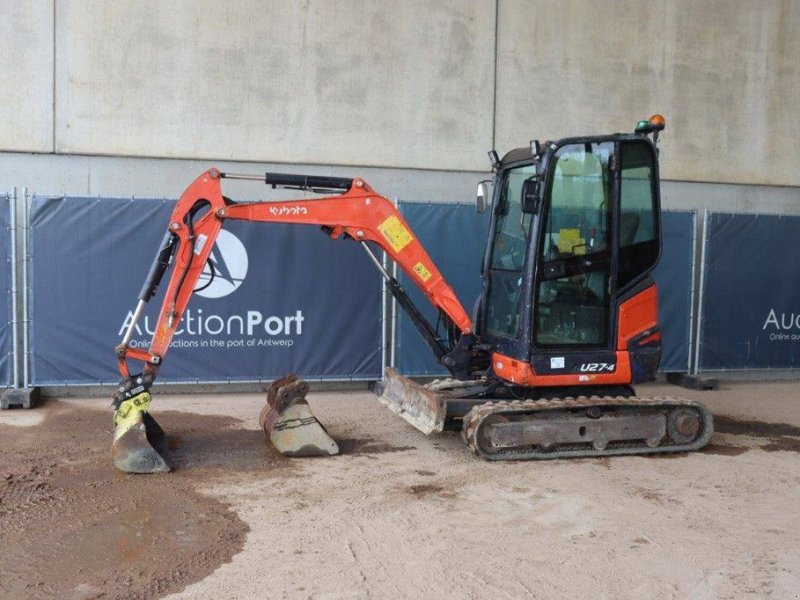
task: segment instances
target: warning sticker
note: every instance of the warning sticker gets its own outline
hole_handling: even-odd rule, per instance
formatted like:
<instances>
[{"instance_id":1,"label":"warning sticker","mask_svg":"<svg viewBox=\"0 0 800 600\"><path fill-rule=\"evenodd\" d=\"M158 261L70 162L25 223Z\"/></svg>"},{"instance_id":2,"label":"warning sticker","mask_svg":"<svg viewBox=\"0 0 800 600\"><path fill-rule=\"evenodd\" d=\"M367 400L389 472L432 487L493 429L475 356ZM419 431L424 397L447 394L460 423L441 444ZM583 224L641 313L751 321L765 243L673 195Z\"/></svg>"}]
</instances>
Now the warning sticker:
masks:
<instances>
[{"instance_id":1,"label":"warning sticker","mask_svg":"<svg viewBox=\"0 0 800 600\"><path fill-rule=\"evenodd\" d=\"M420 262L416 263L413 268L413 269L419 276L422 280L426 282L430 279L431 275L430 271Z\"/></svg>"},{"instance_id":2,"label":"warning sticker","mask_svg":"<svg viewBox=\"0 0 800 600\"><path fill-rule=\"evenodd\" d=\"M208 238L205 234L200 234L197 238L195 242L194 249L194 255L200 255L203 249Z\"/></svg>"},{"instance_id":3,"label":"warning sticker","mask_svg":"<svg viewBox=\"0 0 800 600\"><path fill-rule=\"evenodd\" d=\"M392 249L396 252L400 251L413 241L413 237L406 227L403 225L397 217L393 215L388 218L377 227L389 243Z\"/></svg>"}]
</instances>

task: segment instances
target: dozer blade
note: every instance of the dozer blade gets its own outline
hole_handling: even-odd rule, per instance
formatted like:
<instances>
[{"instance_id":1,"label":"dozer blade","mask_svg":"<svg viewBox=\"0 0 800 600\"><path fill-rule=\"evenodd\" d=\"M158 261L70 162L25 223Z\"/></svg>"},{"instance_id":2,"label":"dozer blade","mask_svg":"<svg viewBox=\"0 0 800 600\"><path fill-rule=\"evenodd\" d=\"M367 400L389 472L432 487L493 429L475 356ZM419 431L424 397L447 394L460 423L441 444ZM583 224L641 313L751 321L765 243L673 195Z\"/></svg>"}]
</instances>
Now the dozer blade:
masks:
<instances>
[{"instance_id":1,"label":"dozer blade","mask_svg":"<svg viewBox=\"0 0 800 600\"><path fill-rule=\"evenodd\" d=\"M168 460L169 456L166 435L155 419L147 412L152 398L147 391L121 403L114 415L115 430L112 448L112 458L116 468L129 473L152 473L167 472L171 470Z\"/></svg>"},{"instance_id":2,"label":"dozer blade","mask_svg":"<svg viewBox=\"0 0 800 600\"><path fill-rule=\"evenodd\" d=\"M308 383L292 374L281 379L274 381L268 391L267 402L259 416L259 423L275 448L283 455L292 457L321 456L335 455L339 453L338 445L330 436L325 428L313 414L306 400L306 395L309 388Z\"/></svg>"},{"instance_id":3,"label":"dozer blade","mask_svg":"<svg viewBox=\"0 0 800 600\"><path fill-rule=\"evenodd\" d=\"M387 367L379 396L379 400L417 429L426 434L443 431L446 413L446 405L441 395L401 375L391 368Z\"/></svg>"}]
</instances>

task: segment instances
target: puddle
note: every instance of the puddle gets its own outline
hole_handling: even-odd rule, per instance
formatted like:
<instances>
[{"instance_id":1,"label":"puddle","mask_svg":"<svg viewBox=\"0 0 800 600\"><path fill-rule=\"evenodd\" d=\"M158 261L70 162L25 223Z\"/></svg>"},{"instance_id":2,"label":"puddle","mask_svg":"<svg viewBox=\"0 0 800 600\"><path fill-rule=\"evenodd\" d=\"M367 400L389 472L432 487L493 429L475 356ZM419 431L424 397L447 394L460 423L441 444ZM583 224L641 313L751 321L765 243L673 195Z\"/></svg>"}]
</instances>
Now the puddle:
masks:
<instances>
[{"instance_id":1,"label":"puddle","mask_svg":"<svg viewBox=\"0 0 800 600\"><path fill-rule=\"evenodd\" d=\"M345 439L337 440L340 449L340 453L344 455L373 455L398 452L403 452L417 449L417 446L395 446L369 438L357 439L359 438L349 438Z\"/></svg>"},{"instance_id":2,"label":"puddle","mask_svg":"<svg viewBox=\"0 0 800 600\"><path fill-rule=\"evenodd\" d=\"M277 469L283 469L292 465L293 461L274 450L263 431L234 428L225 428L214 430L186 430L180 426L168 431L172 457L174 463L179 471L198 469L222 469L234 472L243 472L259 470L268 470L274 474Z\"/></svg>"},{"instance_id":3,"label":"puddle","mask_svg":"<svg viewBox=\"0 0 800 600\"><path fill-rule=\"evenodd\" d=\"M787 451L800 452L800 428L786 423L774 423L751 420L744 420L721 416L715 416L715 432L736 435L744 435L759 439L766 440L767 444L760 444L756 447L766 451Z\"/></svg>"},{"instance_id":4,"label":"puddle","mask_svg":"<svg viewBox=\"0 0 800 600\"><path fill-rule=\"evenodd\" d=\"M722 416L714 416L715 432L737 435L748 435L752 437L756 437L769 438L777 436L792 436L800 438L800 427L784 423L775 423L752 420L743 420Z\"/></svg>"},{"instance_id":5,"label":"puddle","mask_svg":"<svg viewBox=\"0 0 800 600\"><path fill-rule=\"evenodd\" d=\"M64 540L65 545L81 555L85 561L94 564L108 563L112 566L133 566L150 556L157 555L166 551L173 552L186 548L197 547L204 541L202 531L191 513L156 501L154 506L145 507L140 510L124 511L113 515L109 515L101 522L93 524Z\"/></svg>"},{"instance_id":6,"label":"puddle","mask_svg":"<svg viewBox=\"0 0 800 600\"><path fill-rule=\"evenodd\" d=\"M716 444L710 444L700 451L706 454L725 456L738 456L748 451L750 447L744 446Z\"/></svg>"},{"instance_id":7,"label":"puddle","mask_svg":"<svg viewBox=\"0 0 800 600\"><path fill-rule=\"evenodd\" d=\"M52 402L37 410L45 419L39 427L13 429L0 423L0 438L5 440L0 452L0 583L0 598L46 597L81 598L93 597L152 598L175 592L209 575L241 550L248 528L224 503L198 493L197 487L238 472L247 473L260 469L264 476L281 476L291 465L267 445L263 433L242 429L237 419L170 412L155 415L172 438L173 458L179 470L170 474L132 475L119 472L112 466L109 453L112 430L110 413L85 409L72 404Z\"/></svg>"}]
</instances>

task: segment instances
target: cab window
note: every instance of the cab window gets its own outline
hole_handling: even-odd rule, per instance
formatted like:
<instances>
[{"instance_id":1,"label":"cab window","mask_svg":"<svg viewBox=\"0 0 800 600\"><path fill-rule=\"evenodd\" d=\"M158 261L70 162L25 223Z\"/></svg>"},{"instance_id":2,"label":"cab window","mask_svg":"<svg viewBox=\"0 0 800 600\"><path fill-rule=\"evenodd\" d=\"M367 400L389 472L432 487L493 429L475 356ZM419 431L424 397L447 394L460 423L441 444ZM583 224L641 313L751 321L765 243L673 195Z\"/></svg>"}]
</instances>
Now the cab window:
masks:
<instances>
[{"instance_id":1,"label":"cab window","mask_svg":"<svg viewBox=\"0 0 800 600\"><path fill-rule=\"evenodd\" d=\"M623 288L654 267L659 255L658 228L658 210L655 188L654 156L651 147L643 142L624 142L621 148L620 233L620 245L618 275L618 288Z\"/></svg>"},{"instance_id":2,"label":"cab window","mask_svg":"<svg viewBox=\"0 0 800 600\"><path fill-rule=\"evenodd\" d=\"M519 325L519 301L532 215L521 212L521 194L523 183L526 179L536 175L536 165L526 165L507 169L503 175L496 211L495 235L492 241L491 257L489 268L489 290L485 307L486 317L486 332L492 335L515 338Z\"/></svg>"}]
</instances>

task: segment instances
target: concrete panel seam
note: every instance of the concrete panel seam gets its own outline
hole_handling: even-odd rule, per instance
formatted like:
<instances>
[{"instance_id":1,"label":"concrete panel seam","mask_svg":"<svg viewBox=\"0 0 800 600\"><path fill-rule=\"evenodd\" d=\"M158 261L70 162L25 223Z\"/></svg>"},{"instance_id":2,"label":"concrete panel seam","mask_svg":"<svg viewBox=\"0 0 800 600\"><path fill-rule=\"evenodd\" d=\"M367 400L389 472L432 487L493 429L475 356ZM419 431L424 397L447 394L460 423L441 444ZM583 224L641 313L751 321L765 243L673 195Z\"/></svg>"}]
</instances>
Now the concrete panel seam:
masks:
<instances>
[{"instance_id":1,"label":"concrete panel seam","mask_svg":"<svg viewBox=\"0 0 800 600\"><path fill-rule=\"evenodd\" d=\"M51 143L51 152L56 153L56 108L57 104L56 97L56 71L57 59L56 20L57 0L53 0L52 21L53 26L52 37L52 50L53 54L52 65L52 120L51 124L52 128Z\"/></svg>"},{"instance_id":2,"label":"concrete panel seam","mask_svg":"<svg viewBox=\"0 0 800 600\"><path fill-rule=\"evenodd\" d=\"M492 137L491 144L493 150L496 146L497 128L497 87L498 65L498 45L499 23L499 0L495 0L494 27L494 47L493 66L494 70L493 77L493 95L492 118Z\"/></svg>"}]
</instances>

